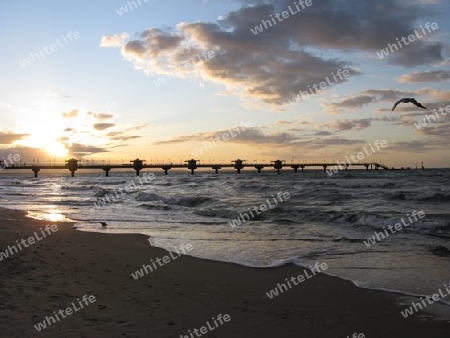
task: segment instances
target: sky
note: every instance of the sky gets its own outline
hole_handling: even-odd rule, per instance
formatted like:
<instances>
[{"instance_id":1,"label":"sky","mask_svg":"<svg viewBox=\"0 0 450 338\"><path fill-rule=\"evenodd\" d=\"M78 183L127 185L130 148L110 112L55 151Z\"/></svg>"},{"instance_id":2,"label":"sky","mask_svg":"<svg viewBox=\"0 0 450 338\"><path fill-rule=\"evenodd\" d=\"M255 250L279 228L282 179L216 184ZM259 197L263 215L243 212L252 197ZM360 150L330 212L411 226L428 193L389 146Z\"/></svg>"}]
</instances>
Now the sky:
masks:
<instances>
[{"instance_id":1,"label":"sky","mask_svg":"<svg viewBox=\"0 0 450 338\"><path fill-rule=\"evenodd\" d=\"M238 158L249 161L340 162L366 149L366 160L381 162L390 167L414 167L423 160L425 167L450 167L450 151L446 142L450 135L450 0L180 0L67 0L2 0L0 6L0 38L2 49L0 56L0 157L19 153L22 162L61 161L72 157L83 160L107 160L113 163L126 163L138 157L150 163L171 162L176 163L194 158L204 162L229 162ZM407 103L400 103L392 114L393 103L404 97L417 99L426 109ZM387 147L373 147L384 139Z\"/></svg>"}]
</instances>

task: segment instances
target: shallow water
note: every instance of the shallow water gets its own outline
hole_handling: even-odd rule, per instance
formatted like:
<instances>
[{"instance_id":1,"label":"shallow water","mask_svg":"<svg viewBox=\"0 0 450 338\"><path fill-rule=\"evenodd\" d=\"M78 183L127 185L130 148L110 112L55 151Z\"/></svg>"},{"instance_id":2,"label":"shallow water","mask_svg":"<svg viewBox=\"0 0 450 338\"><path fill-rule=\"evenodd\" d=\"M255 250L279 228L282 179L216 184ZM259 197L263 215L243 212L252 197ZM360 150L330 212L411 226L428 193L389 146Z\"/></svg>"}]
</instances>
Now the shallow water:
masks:
<instances>
[{"instance_id":1,"label":"shallow water","mask_svg":"<svg viewBox=\"0 0 450 338\"><path fill-rule=\"evenodd\" d=\"M190 255L213 260L228 261L253 267L271 267L291 263L308 267L318 261L328 263L327 273L354 281L359 286L400 291L409 294L431 294L450 281L450 242L450 170L407 171L356 171L342 172L330 177L320 170L301 173L284 172L280 175L268 172L259 174L253 172L212 174L199 172L194 175L186 173L172 173L167 176L157 173L153 180L139 180L131 173L113 173L107 178L100 173L79 175L74 178L63 175L46 176L44 171L38 179L31 178L30 173L16 174L0 174L0 206L28 210L33 217L61 221L66 217L75 221L77 230L113 233L141 233L151 236L151 244L170 250L183 243L190 243L194 248ZM362 242L387 226L398 222L415 210L425 212L425 217L369 247ZM245 212L249 219L234 228L229 224ZM97 208L94 203L109 195L109 202L104 199L104 206ZM136 191L126 192L125 188L134 182ZM107 222L108 226L103 229L99 221ZM289 198L283 198L279 193L289 193ZM261 211L261 205L266 205L267 211Z\"/></svg>"}]
</instances>

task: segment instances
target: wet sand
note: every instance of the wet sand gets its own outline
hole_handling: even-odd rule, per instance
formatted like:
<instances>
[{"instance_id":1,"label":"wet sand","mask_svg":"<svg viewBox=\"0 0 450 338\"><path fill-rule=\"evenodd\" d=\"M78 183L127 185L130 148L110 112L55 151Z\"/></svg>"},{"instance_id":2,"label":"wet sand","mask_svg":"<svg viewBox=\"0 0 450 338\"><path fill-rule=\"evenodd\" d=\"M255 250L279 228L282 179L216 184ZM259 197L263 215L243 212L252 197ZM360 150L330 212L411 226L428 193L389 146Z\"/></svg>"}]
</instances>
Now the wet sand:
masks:
<instances>
[{"instance_id":1,"label":"wet sand","mask_svg":"<svg viewBox=\"0 0 450 338\"><path fill-rule=\"evenodd\" d=\"M164 250L150 247L147 237L139 235L111 235L75 231L70 223L53 223L58 225L58 230L0 262L0 336L5 337L256 337L350 337L355 333L363 333L365 337L448 337L450 330L449 322L420 318L424 311L405 319L399 312L405 308L397 305L397 295L360 289L349 282L321 274L315 276L272 299L265 294L287 278L303 274L303 269L292 265L273 269L255 269L183 256L164 264L136 281L130 275L144 265L170 254ZM18 240L29 237L49 223L26 218L22 212L0 209L0 250L4 251ZM96 301L39 332L33 327L47 316L78 303L84 295L94 295ZM230 316L229 322L217 320L218 314ZM204 334L199 330L204 326L208 327Z\"/></svg>"}]
</instances>

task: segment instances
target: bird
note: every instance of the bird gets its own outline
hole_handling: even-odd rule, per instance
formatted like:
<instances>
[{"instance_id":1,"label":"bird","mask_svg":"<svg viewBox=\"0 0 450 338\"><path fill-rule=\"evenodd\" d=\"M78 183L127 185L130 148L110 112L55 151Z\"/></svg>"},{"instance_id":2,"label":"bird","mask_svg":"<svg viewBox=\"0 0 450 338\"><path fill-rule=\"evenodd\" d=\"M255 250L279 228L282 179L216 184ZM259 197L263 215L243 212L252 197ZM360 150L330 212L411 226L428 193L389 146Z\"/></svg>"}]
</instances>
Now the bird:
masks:
<instances>
[{"instance_id":1,"label":"bird","mask_svg":"<svg viewBox=\"0 0 450 338\"><path fill-rule=\"evenodd\" d=\"M99 223L103 226L101 227L106 227L107 225L107 223L105 222L101 222Z\"/></svg>"},{"instance_id":2,"label":"bird","mask_svg":"<svg viewBox=\"0 0 450 338\"><path fill-rule=\"evenodd\" d=\"M412 103L418 107L425 109L428 109L425 107L414 98L403 98L399 100L394 104L394 105L391 111L391 114L394 111L398 104L399 105L401 103Z\"/></svg>"}]
</instances>

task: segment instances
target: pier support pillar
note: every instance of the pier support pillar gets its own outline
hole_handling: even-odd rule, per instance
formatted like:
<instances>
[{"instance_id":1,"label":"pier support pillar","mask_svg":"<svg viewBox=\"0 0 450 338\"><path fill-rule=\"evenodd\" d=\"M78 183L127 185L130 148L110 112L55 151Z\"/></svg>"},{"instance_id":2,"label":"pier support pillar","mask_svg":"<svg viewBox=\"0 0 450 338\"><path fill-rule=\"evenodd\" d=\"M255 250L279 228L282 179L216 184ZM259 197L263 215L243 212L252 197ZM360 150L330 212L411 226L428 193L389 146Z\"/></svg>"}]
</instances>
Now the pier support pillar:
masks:
<instances>
[{"instance_id":1,"label":"pier support pillar","mask_svg":"<svg viewBox=\"0 0 450 338\"><path fill-rule=\"evenodd\" d=\"M256 165L255 168L257 169L258 173L261 173L261 170L265 167L261 165Z\"/></svg>"},{"instance_id":2,"label":"pier support pillar","mask_svg":"<svg viewBox=\"0 0 450 338\"><path fill-rule=\"evenodd\" d=\"M303 165L299 167L301 167L301 171L303 174L305 166Z\"/></svg>"},{"instance_id":3,"label":"pier support pillar","mask_svg":"<svg viewBox=\"0 0 450 338\"><path fill-rule=\"evenodd\" d=\"M365 164L366 170L367 172L369 169L369 165L367 164Z\"/></svg>"},{"instance_id":4,"label":"pier support pillar","mask_svg":"<svg viewBox=\"0 0 450 338\"><path fill-rule=\"evenodd\" d=\"M32 170L34 173L34 177L37 178L38 178L38 173L40 170L40 168L33 168Z\"/></svg>"},{"instance_id":5,"label":"pier support pillar","mask_svg":"<svg viewBox=\"0 0 450 338\"><path fill-rule=\"evenodd\" d=\"M221 166L212 166L212 169L214 169L216 174L218 174L219 170L220 168L221 170Z\"/></svg>"},{"instance_id":6,"label":"pier support pillar","mask_svg":"<svg viewBox=\"0 0 450 338\"><path fill-rule=\"evenodd\" d=\"M323 165L324 172L325 170L326 172L327 166L328 165Z\"/></svg>"},{"instance_id":7,"label":"pier support pillar","mask_svg":"<svg viewBox=\"0 0 450 338\"><path fill-rule=\"evenodd\" d=\"M295 173L297 173L299 168L301 167L298 165L294 165L290 167L293 168Z\"/></svg>"},{"instance_id":8,"label":"pier support pillar","mask_svg":"<svg viewBox=\"0 0 450 338\"><path fill-rule=\"evenodd\" d=\"M166 176L168 174L168 170L172 169L171 168L171 166L163 166L162 168L164 171Z\"/></svg>"},{"instance_id":9,"label":"pier support pillar","mask_svg":"<svg viewBox=\"0 0 450 338\"><path fill-rule=\"evenodd\" d=\"M109 177L109 172L111 169L111 167L103 167L102 170L105 171L105 177Z\"/></svg>"}]
</instances>

